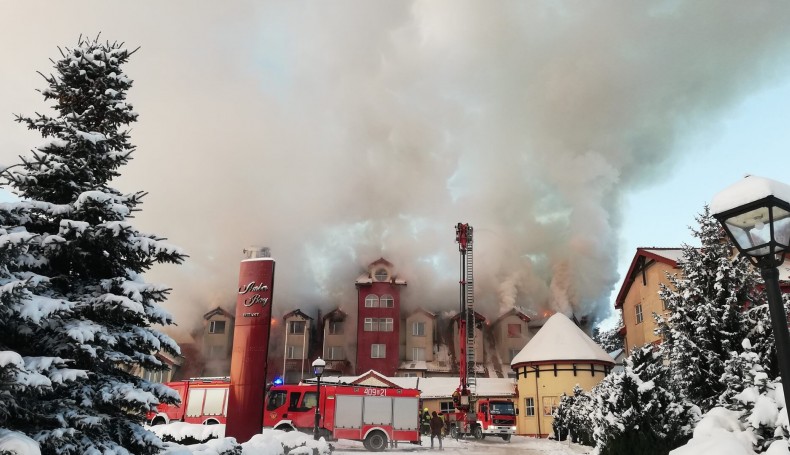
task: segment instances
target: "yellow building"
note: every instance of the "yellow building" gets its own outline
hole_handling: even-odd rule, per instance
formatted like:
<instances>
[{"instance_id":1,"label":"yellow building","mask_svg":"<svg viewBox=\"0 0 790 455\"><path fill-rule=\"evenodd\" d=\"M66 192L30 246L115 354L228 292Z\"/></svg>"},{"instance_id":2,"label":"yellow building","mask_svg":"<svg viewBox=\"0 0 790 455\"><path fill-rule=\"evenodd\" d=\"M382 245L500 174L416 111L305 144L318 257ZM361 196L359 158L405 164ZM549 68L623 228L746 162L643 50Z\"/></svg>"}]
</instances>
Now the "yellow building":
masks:
<instances>
[{"instance_id":1,"label":"yellow building","mask_svg":"<svg viewBox=\"0 0 790 455\"><path fill-rule=\"evenodd\" d=\"M552 412L556 408L563 393L571 395L576 384L588 392L610 372L615 362L610 356L567 317L559 312L548 319L543 326L511 362L511 368L516 372L519 415L517 417L517 434L541 437L548 437L552 432Z\"/></svg>"},{"instance_id":2,"label":"yellow building","mask_svg":"<svg viewBox=\"0 0 790 455\"><path fill-rule=\"evenodd\" d=\"M667 314L662 300L659 298L660 284L669 285L667 274L681 274L676 264L682 254L682 249L664 248L638 248L616 299L615 308L621 310L623 323L620 333L624 338L625 356L629 356L632 350L650 343L658 343L662 340L654 332L656 325L653 314Z\"/></svg>"}]
</instances>

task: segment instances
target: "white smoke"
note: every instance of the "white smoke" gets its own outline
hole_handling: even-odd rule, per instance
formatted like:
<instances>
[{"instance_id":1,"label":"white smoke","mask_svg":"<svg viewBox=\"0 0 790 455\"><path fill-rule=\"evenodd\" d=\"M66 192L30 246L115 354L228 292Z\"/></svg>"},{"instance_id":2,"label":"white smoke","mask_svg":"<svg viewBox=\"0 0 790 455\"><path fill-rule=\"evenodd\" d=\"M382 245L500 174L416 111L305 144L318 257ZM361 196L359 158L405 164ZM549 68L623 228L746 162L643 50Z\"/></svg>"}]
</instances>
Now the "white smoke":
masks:
<instances>
[{"instance_id":1,"label":"white smoke","mask_svg":"<svg viewBox=\"0 0 790 455\"><path fill-rule=\"evenodd\" d=\"M0 87L8 114L41 111L41 100L32 89L44 86L34 71L45 71L56 46L74 43L79 33L103 31L105 37L141 47L126 70L135 83L129 98L141 115L131 134L138 151L117 185L125 191L143 189L151 193L136 221L143 229L169 237L192 255L184 267L163 266L148 277L175 287L168 306L186 326L212 306L232 304L242 249L251 244L268 245L277 263L273 301L278 309L333 307L355 303L354 279L374 260L385 256L409 283L403 295L406 306L454 310L458 301L458 255L453 225L468 221L475 229L475 272L479 311L492 318L514 304L538 311L550 308L578 316L606 314L612 304L607 300L616 282L617 243L622 220L619 208L629 191L652 184L676 163L680 143L706 128L747 94L787 73L790 4L775 2L730 3L724 9L719 2L488 2L427 0L419 1L260 2L240 1L218 3L166 2L51 4L44 11L23 2L8 6L0 42L6 64ZM10 164L36 141L10 120L0 125L0 162Z\"/></svg>"}]
</instances>

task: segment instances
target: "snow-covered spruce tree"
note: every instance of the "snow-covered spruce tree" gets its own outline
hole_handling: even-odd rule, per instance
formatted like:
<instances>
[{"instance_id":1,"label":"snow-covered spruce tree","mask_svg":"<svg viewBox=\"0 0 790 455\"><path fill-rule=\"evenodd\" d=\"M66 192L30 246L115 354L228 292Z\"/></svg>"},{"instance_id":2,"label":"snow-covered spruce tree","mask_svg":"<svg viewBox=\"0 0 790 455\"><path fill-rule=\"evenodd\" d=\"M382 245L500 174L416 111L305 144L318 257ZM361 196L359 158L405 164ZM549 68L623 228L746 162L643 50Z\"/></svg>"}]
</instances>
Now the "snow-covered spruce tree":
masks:
<instances>
[{"instance_id":1,"label":"snow-covered spruce tree","mask_svg":"<svg viewBox=\"0 0 790 455\"><path fill-rule=\"evenodd\" d=\"M700 227L691 230L693 236L700 240L701 247L683 246L682 256L678 263L681 274L668 277L671 286L661 286L660 297L669 312L668 318L657 317L658 332L662 335L661 353L669 363L673 384L692 402L698 405L704 411L710 410L727 387L722 381L725 363L730 357L730 352L739 350L740 344L748 331L742 311L754 288L756 275L753 267L744 259L732 257L733 247L706 206L701 214L696 217Z\"/></svg>"},{"instance_id":2,"label":"snow-covered spruce tree","mask_svg":"<svg viewBox=\"0 0 790 455\"><path fill-rule=\"evenodd\" d=\"M623 338L619 333L620 328L623 327L622 315L620 314L618 321L614 328L607 330L602 330L598 327L593 328L593 334L592 339L606 351L610 353L623 348L624 344Z\"/></svg>"},{"instance_id":3,"label":"snow-covered spruce tree","mask_svg":"<svg viewBox=\"0 0 790 455\"><path fill-rule=\"evenodd\" d=\"M634 350L626 360L624 372L609 375L591 391L592 407L593 438L596 446L594 453L602 455L654 455L665 454L684 443L691 435L693 424L699 419L699 408L673 393L669 383L669 371L663 364L660 356L650 345Z\"/></svg>"},{"instance_id":4,"label":"snow-covered spruce tree","mask_svg":"<svg viewBox=\"0 0 790 455\"><path fill-rule=\"evenodd\" d=\"M144 283L141 274L157 263L181 263L184 253L157 236L140 232L127 221L141 202L144 192L124 194L108 185L134 152L126 127L138 118L125 96L133 82L121 70L131 54L122 44L80 38L76 48L61 50L62 58L54 62L55 73L44 77L48 86L41 94L53 103L54 115L17 116L17 121L39 132L45 141L15 168L9 168L3 176L23 201L5 206L2 219L4 232L16 239L0 241L4 262L0 351L15 353L14 368L2 370L12 381L0 383L0 397L23 397L24 412L12 401L11 412L0 411L0 427L28 434L39 442L44 453L73 454L99 453L136 454L157 453L163 443L141 426L146 412L160 402L174 403L178 398L169 388L134 377L126 371L136 365L151 370L167 368L153 355L158 351L176 354L179 350L175 342L152 326L172 324L172 318L159 305L169 293L165 286ZM29 380L24 370L36 369L47 379ZM57 374L68 366L67 374Z\"/></svg>"},{"instance_id":5,"label":"snow-covered spruce tree","mask_svg":"<svg viewBox=\"0 0 790 455\"><path fill-rule=\"evenodd\" d=\"M590 396L580 387L576 385L573 390L573 395L562 395L559 405L554 411L552 424L554 433L558 440L564 440L567 436L574 442L589 446L594 444L592 436L593 432L593 424L591 418L593 411L593 402Z\"/></svg>"},{"instance_id":6,"label":"snow-covered spruce tree","mask_svg":"<svg viewBox=\"0 0 790 455\"><path fill-rule=\"evenodd\" d=\"M742 344L743 352L739 354L733 353L733 357L726 363L724 381L729 385L721 399L722 407L739 412L739 419L753 437L753 448L756 453L764 453L776 441L782 441L787 448L788 434L787 419L783 403L781 381L770 378L763 365L764 361L761 355L752 350L752 346L749 340L745 339Z\"/></svg>"}]
</instances>

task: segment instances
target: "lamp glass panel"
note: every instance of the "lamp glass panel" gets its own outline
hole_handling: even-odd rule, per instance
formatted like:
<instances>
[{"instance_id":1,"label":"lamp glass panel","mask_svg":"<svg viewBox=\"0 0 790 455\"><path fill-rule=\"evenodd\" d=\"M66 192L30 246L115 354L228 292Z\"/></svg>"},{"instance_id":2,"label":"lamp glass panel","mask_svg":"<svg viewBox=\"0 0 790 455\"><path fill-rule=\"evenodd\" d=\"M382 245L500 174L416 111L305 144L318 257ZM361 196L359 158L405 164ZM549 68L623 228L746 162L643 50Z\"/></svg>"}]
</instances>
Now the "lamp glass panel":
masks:
<instances>
[{"instance_id":1,"label":"lamp glass panel","mask_svg":"<svg viewBox=\"0 0 790 455\"><path fill-rule=\"evenodd\" d=\"M787 247L790 243L790 212L779 207L773 207L774 227L774 234L775 240L781 247Z\"/></svg>"},{"instance_id":2,"label":"lamp glass panel","mask_svg":"<svg viewBox=\"0 0 790 455\"><path fill-rule=\"evenodd\" d=\"M771 230L769 225L770 221L768 207L759 207L753 210L727 218L725 221L736 242L741 250L753 250L744 252L751 256L763 256L770 253L769 244L771 240Z\"/></svg>"}]
</instances>

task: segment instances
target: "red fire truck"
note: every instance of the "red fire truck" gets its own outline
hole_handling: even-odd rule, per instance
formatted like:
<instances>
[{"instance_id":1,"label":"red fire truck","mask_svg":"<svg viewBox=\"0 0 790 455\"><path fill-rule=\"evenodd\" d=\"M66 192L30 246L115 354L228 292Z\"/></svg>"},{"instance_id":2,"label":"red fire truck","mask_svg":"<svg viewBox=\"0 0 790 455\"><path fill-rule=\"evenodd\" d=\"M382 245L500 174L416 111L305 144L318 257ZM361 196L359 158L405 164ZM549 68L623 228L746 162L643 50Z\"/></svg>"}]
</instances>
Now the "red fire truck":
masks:
<instances>
[{"instance_id":1,"label":"red fire truck","mask_svg":"<svg viewBox=\"0 0 790 455\"><path fill-rule=\"evenodd\" d=\"M481 439L488 435L497 435L508 442L516 429L516 412L512 401L505 399L478 399L473 388L476 384L475 371L475 328L478 322L474 307L473 240L473 228L468 224L457 223L456 228L456 241L459 245L460 259L460 300L458 326L459 330L459 349L460 353L459 366L460 385L452 395L456 412L450 416L450 435L456 439L466 435L471 435L477 439Z\"/></svg>"},{"instance_id":2,"label":"red fire truck","mask_svg":"<svg viewBox=\"0 0 790 455\"><path fill-rule=\"evenodd\" d=\"M388 387L377 387L350 385L322 385L319 408L321 415L319 431L327 440L346 439L361 441L369 451L381 451L387 447L388 442L403 442L420 443L419 428L419 390ZM297 430L309 433L313 431L315 418L316 387L312 385L283 385L273 387L269 390L264 415L264 427L286 430Z\"/></svg>"},{"instance_id":3,"label":"red fire truck","mask_svg":"<svg viewBox=\"0 0 790 455\"><path fill-rule=\"evenodd\" d=\"M219 378L196 378L183 381L172 382L165 384L176 391L181 398L180 406L168 405L159 405L156 412L148 413L148 419L151 425L165 424L176 421L199 424L226 424L227 400L230 381L226 376Z\"/></svg>"},{"instance_id":4,"label":"red fire truck","mask_svg":"<svg viewBox=\"0 0 790 455\"><path fill-rule=\"evenodd\" d=\"M383 451L389 443L408 442L419 444L419 390L355 385L329 385L321 385L319 410L320 416L319 432L326 440L347 439L361 441L369 451ZM203 424L222 424L226 422L229 380L225 378L205 378L166 384L176 390L182 398L181 406L160 405L156 413L150 413L148 417L152 425L163 424L175 421ZM294 430L310 433L314 431L317 396L316 385L275 385L268 391L264 412L262 427L290 431Z\"/></svg>"}]
</instances>

